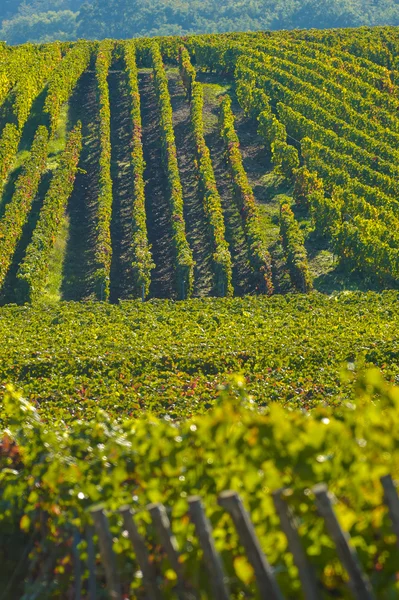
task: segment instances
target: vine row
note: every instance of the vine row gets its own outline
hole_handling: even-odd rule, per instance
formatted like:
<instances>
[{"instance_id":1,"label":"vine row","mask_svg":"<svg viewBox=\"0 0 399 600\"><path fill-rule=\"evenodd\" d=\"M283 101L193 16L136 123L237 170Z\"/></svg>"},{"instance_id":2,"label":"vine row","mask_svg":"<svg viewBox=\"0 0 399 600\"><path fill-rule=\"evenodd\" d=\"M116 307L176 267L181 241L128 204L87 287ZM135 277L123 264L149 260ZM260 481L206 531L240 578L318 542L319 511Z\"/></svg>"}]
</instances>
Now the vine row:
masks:
<instances>
[{"instance_id":1,"label":"vine row","mask_svg":"<svg viewBox=\"0 0 399 600\"><path fill-rule=\"evenodd\" d=\"M206 143L204 135L203 108L203 89L200 83L195 80L188 53L182 50L180 54L180 68L186 88L190 95L190 112L196 150L196 155L199 177L199 188L202 196L205 214L207 218L213 250L213 263L216 279L216 293L221 296L229 296L233 294L232 277L232 263L230 251L225 235L225 226L221 201L217 187L209 149ZM189 88L186 86L189 81Z\"/></svg>"},{"instance_id":2,"label":"vine row","mask_svg":"<svg viewBox=\"0 0 399 600\"><path fill-rule=\"evenodd\" d=\"M33 142L29 158L25 162L22 173L18 178L15 186L15 190L11 200L6 206L4 215L0 222L0 289L2 288L18 243L22 235L23 228L27 221L31 207L37 193L41 178L46 167L49 137L48 131L46 127L40 126L37 131Z\"/></svg>"},{"instance_id":3,"label":"vine row","mask_svg":"<svg viewBox=\"0 0 399 600\"><path fill-rule=\"evenodd\" d=\"M108 300L110 293L110 273L112 257L111 224L113 200L113 187L111 175L111 121L108 79L109 70L112 60L112 54L114 43L108 40L103 40L99 46L95 66L99 113L99 132L100 150L99 169L99 192L96 210L96 234L94 252L95 271L93 275L95 296L101 300Z\"/></svg>"},{"instance_id":4,"label":"vine row","mask_svg":"<svg viewBox=\"0 0 399 600\"><path fill-rule=\"evenodd\" d=\"M131 102L132 150L131 162L134 182L133 197L133 238L131 242L131 254L133 258L133 267L138 296L144 292L144 297L148 296L151 282L151 272L155 267L152 258L148 237L146 219L144 174L145 164L143 155L141 109L136 58L136 46L134 42L126 42L124 46L124 57L128 78L128 83Z\"/></svg>"},{"instance_id":5,"label":"vine row","mask_svg":"<svg viewBox=\"0 0 399 600\"><path fill-rule=\"evenodd\" d=\"M292 283L298 290L305 293L311 291L312 287L312 278L309 270L307 254L304 244L304 238L289 204L286 200L283 200L280 207L280 233L288 267Z\"/></svg>"},{"instance_id":6,"label":"vine row","mask_svg":"<svg viewBox=\"0 0 399 600\"><path fill-rule=\"evenodd\" d=\"M44 109L50 115L50 124L52 133L56 130L60 113L62 107L69 99L79 79L88 66L90 62L92 54L92 44L82 41L76 43L67 53L53 73L48 85L48 89Z\"/></svg>"},{"instance_id":7,"label":"vine row","mask_svg":"<svg viewBox=\"0 0 399 600\"><path fill-rule=\"evenodd\" d=\"M72 192L81 151L82 147L82 137L81 126L79 122L70 133L64 151L43 202L38 221L30 242L27 248L25 256L19 267L17 277L22 285L22 295L24 299L32 302L39 300L45 287L49 269L49 263L54 245L59 235L63 216L65 212L68 200Z\"/></svg>"},{"instance_id":8,"label":"vine row","mask_svg":"<svg viewBox=\"0 0 399 600\"><path fill-rule=\"evenodd\" d=\"M224 141L227 160L233 183L235 197L242 219L249 249L252 265L256 272L262 276L259 285L260 291L272 294L273 290L271 267L271 257L268 251L267 245L262 234L259 213L253 193L242 161L242 157L239 146L239 141L234 124L235 120L231 107L231 100L229 96L225 96L221 103L219 122L221 136Z\"/></svg>"},{"instance_id":9,"label":"vine row","mask_svg":"<svg viewBox=\"0 0 399 600\"><path fill-rule=\"evenodd\" d=\"M183 210L183 194L178 165L176 146L172 117L172 109L167 78L164 68L161 52L158 44L154 43L151 48L151 53L155 85L160 115L160 121L162 153L164 168L167 175L169 200L172 216L173 241L176 259L177 289L179 297L183 298L192 296L194 281L194 262L193 255L187 240Z\"/></svg>"}]
</instances>

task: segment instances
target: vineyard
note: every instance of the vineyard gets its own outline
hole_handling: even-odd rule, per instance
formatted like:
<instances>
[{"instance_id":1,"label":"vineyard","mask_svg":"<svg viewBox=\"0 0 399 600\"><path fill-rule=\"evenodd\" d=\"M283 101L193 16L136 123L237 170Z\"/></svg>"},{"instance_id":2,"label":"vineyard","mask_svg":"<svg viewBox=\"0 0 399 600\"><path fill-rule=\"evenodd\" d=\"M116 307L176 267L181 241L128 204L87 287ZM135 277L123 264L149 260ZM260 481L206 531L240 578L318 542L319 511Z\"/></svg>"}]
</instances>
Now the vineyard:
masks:
<instances>
[{"instance_id":1,"label":"vineyard","mask_svg":"<svg viewBox=\"0 0 399 600\"><path fill-rule=\"evenodd\" d=\"M142 598L258 598L259 564L273 580L274 598L374 598L390 600L399 596L396 491L399 473L398 383L399 213L399 29L385 27L320 31L290 31L54 43L10 47L0 43L0 403L0 600ZM259 545L255 565L226 506L233 500L250 515ZM318 507L322 496L328 502L361 586L356 590L339 542L335 547ZM312 582L313 596L301 593L303 575L276 506L286 506L290 530ZM217 581L208 575L207 550L218 567L223 593L213 594ZM192 514L209 519L205 544ZM162 527L174 537L160 544L154 513Z\"/></svg>"},{"instance_id":2,"label":"vineyard","mask_svg":"<svg viewBox=\"0 0 399 600\"><path fill-rule=\"evenodd\" d=\"M95 299L116 302L123 299L204 297L319 290L329 292L345 288L378 289L397 286L399 278L398 213L398 176L399 104L396 54L399 37L395 27L331 32L235 34L94 42L58 43L0 48L0 170L2 193L0 208L0 295L3 304L55 299L76 300Z\"/></svg>"}]
</instances>

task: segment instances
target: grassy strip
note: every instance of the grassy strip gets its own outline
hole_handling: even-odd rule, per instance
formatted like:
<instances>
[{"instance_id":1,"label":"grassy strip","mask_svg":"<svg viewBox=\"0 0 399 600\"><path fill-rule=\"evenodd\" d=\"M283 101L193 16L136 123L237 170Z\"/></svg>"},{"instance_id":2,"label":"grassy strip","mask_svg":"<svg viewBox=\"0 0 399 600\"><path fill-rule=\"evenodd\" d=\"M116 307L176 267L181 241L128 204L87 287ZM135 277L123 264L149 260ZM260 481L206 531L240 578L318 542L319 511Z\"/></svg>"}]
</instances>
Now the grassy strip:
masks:
<instances>
[{"instance_id":1,"label":"grassy strip","mask_svg":"<svg viewBox=\"0 0 399 600\"><path fill-rule=\"evenodd\" d=\"M234 116L231 107L231 100L229 96L224 96L221 105L219 123L221 136L225 143L226 155L232 178L235 196L242 219L250 253L250 258L254 268L261 276L259 284L260 290L269 294L273 293L273 287L271 269L271 257L268 251L267 246L262 235L259 214L252 189L249 183L243 163L239 145L239 141L234 124Z\"/></svg>"},{"instance_id":2,"label":"grassy strip","mask_svg":"<svg viewBox=\"0 0 399 600\"><path fill-rule=\"evenodd\" d=\"M33 233L32 239L27 249L26 254L19 268L17 276L20 281L24 283L23 296L30 301L36 301L40 298L45 287L49 271L49 263L53 249L63 223L63 217L68 199L72 191L82 146L81 124L79 123L72 131L69 136L65 150L61 158L59 166L51 182L50 187L45 197L37 225Z\"/></svg>"},{"instance_id":3,"label":"grassy strip","mask_svg":"<svg viewBox=\"0 0 399 600\"><path fill-rule=\"evenodd\" d=\"M153 262L149 244L146 217L144 172L145 166L143 154L141 110L138 82L138 75L136 59L136 47L134 42L126 42L124 46L124 58L128 79L131 103L132 147L131 163L134 181L133 198L133 237L131 245L137 295L141 295L144 287L144 295L148 297L151 280L151 270L156 266Z\"/></svg>"},{"instance_id":4,"label":"grassy strip","mask_svg":"<svg viewBox=\"0 0 399 600\"><path fill-rule=\"evenodd\" d=\"M172 109L167 78L164 68L162 57L158 44L153 44L151 48L152 63L154 71L154 79L160 113L160 122L162 149L162 155L169 186L169 200L172 213L173 242L175 248L177 279L177 290L180 298L190 297L193 291L194 277L194 262L193 255L187 240L183 210L183 194L178 165L175 137L173 128Z\"/></svg>"},{"instance_id":5,"label":"grassy strip","mask_svg":"<svg viewBox=\"0 0 399 600\"><path fill-rule=\"evenodd\" d=\"M23 170L16 183L15 190L11 201L6 207L4 215L0 223L0 290L3 285L14 253L23 231L23 228L28 218L31 207L37 193L41 178L46 166L49 136L47 128L41 125L37 130L29 157L25 163Z\"/></svg>"}]
</instances>

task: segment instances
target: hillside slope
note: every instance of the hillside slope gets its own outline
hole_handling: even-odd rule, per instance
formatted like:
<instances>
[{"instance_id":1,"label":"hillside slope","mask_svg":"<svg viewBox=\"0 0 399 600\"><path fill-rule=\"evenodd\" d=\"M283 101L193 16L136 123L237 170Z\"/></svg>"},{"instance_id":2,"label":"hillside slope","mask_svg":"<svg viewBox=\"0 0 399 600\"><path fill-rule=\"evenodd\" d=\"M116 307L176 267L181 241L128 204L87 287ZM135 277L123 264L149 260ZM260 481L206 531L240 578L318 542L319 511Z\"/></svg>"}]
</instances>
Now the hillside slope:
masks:
<instances>
[{"instance_id":1,"label":"hillside slope","mask_svg":"<svg viewBox=\"0 0 399 600\"><path fill-rule=\"evenodd\" d=\"M191 297L283 293L294 290L306 292L314 288L328 293L342 289L377 289L396 287L399 279L398 194L399 105L396 64L397 29L382 29L163 38L123 42L106 41L0 48L0 173L3 181L0 208L0 292L3 303L57 299L80 300L91 298L110 300L147 297L181 299Z\"/></svg>"},{"instance_id":2,"label":"hillside slope","mask_svg":"<svg viewBox=\"0 0 399 600\"><path fill-rule=\"evenodd\" d=\"M50 600L102 596L148 598L145 576L150 566L157 571L147 580L162 597L211 596L204 555L194 533L190 496L199 494L212 525L215 548L226 569L226 598L257 598L256 569L252 571L228 516L218 503L219 492L229 489L241 494L284 598L299 598L301 581L272 500L286 501L285 518L300 517L300 541L317 578L312 596L349 598L348 577L316 507L314 484L325 482L336 499L333 510L352 541L357 577L370 598L366 575L380 600L398 597L398 549L389 514L399 470L398 388L388 385L398 381L399 183L398 30L388 28L192 36L0 47L0 317L0 422L3 429L0 441L0 593L4 597ZM158 538L150 515L166 506L176 538ZM149 560L137 560L137 533L144 536ZM128 522L121 523L121 505L133 508ZM379 477L389 475L390 492L386 497ZM104 526L94 534L93 508ZM179 588L180 569L191 587ZM170 535L167 520L162 518L163 533Z\"/></svg>"}]
</instances>

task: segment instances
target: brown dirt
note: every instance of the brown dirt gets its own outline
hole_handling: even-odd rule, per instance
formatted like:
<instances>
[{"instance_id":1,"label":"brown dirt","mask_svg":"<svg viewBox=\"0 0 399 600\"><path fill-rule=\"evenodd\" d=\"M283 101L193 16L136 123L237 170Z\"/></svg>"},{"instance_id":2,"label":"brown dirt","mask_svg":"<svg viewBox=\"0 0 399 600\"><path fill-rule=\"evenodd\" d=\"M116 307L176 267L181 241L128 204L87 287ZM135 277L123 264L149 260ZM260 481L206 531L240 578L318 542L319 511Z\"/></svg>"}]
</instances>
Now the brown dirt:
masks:
<instances>
[{"instance_id":1,"label":"brown dirt","mask_svg":"<svg viewBox=\"0 0 399 600\"><path fill-rule=\"evenodd\" d=\"M143 132L143 149L146 166L145 174L146 186L146 204L148 235L152 250L153 259L156 267L152 273L152 280L150 288L150 296L158 298L176 298L176 279L172 239L171 220L171 214L167 194L167 179L162 166L159 121L159 114L154 85L151 73L143 70L139 74L139 87L141 99L141 104Z\"/></svg>"},{"instance_id":2,"label":"brown dirt","mask_svg":"<svg viewBox=\"0 0 399 600\"><path fill-rule=\"evenodd\" d=\"M130 112L130 103L127 78L125 71L110 71L109 80L111 116L111 145L112 149L111 162L111 174L113 182L113 209L111 227L112 251L111 276L111 301L115 302L120 299L134 298L138 295L135 289L133 271L131 265L133 260L131 242L133 238L133 197L134 183L131 163L132 143L132 128Z\"/></svg>"},{"instance_id":3,"label":"brown dirt","mask_svg":"<svg viewBox=\"0 0 399 600\"><path fill-rule=\"evenodd\" d=\"M70 117L72 122L82 121L83 147L79 166L80 170L77 175L73 192L69 201L67 212L70 220L70 228L64 264L63 282L61 287L62 298L66 300L83 300L94 296L93 272L95 267L94 262L94 253L96 210L99 192L99 161L100 153L99 130L99 114L96 87L95 73L86 72L78 84L70 102Z\"/></svg>"},{"instance_id":4,"label":"brown dirt","mask_svg":"<svg viewBox=\"0 0 399 600\"><path fill-rule=\"evenodd\" d=\"M242 225L242 220L234 198L232 182L226 163L224 145L219 133L217 122L217 118L219 111L219 106L216 96L204 93L204 114L209 126L209 131L205 136L206 142L210 150L218 190L221 197L226 229L226 238L229 244L233 265L233 278L234 294L240 296L246 294L254 293L256 285L253 270L250 265L248 249Z\"/></svg>"},{"instance_id":5,"label":"brown dirt","mask_svg":"<svg viewBox=\"0 0 399 600\"><path fill-rule=\"evenodd\" d=\"M196 263L194 273L194 295L199 297L212 295L214 280L212 268L212 249L206 225L206 219L201 198L198 189L198 176L195 164L195 146L190 117L190 108L180 76L177 70L169 70L168 75L171 100L173 111L173 123L174 127L180 176L183 189L184 205L184 214L188 241L193 252L194 259Z\"/></svg>"}]
</instances>

